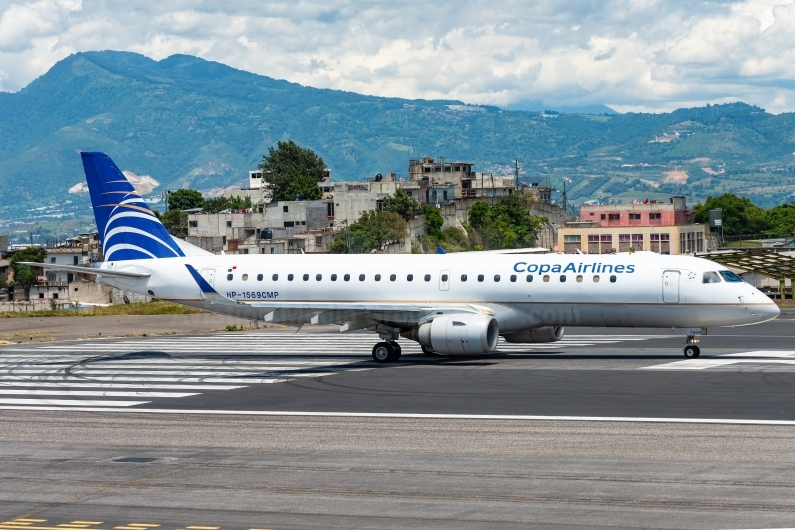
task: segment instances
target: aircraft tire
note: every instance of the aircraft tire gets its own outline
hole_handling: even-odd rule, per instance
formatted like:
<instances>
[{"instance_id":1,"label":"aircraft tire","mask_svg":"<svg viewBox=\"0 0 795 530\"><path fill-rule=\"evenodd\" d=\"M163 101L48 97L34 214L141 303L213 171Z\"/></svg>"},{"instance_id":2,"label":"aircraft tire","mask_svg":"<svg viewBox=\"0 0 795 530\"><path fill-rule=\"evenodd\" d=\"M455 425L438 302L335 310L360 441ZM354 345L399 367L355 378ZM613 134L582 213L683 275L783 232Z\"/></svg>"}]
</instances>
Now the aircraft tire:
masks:
<instances>
[{"instance_id":1,"label":"aircraft tire","mask_svg":"<svg viewBox=\"0 0 795 530\"><path fill-rule=\"evenodd\" d=\"M686 346L683 350L684 356L687 358L697 358L700 354L700 350L698 346L690 344Z\"/></svg>"},{"instance_id":2,"label":"aircraft tire","mask_svg":"<svg viewBox=\"0 0 795 530\"><path fill-rule=\"evenodd\" d=\"M402 350L400 345L398 342L394 341L390 343L394 351L395 355L394 361L398 361L402 354Z\"/></svg>"},{"instance_id":3,"label":"aircraft tire","mask_svg":"<svg viewBox=\"0 0 795 530\"><path fill-rule=\"evenodd\" d=\"M379 342L373 347L372 354L373 359L378 363L387 363L396 361L400 354L396 355L396 351L389 342Z\"/></svg>"},{"instance_id":4,"label":"aircraft tire","mask_svg":"<svg viewBox=\"0 0 795 530\"><path fill-rule=\"evenodd\" d=\"M421 348L424 354L430 356L436 356L437 354L430 348L424 345L421 345Z\"/></svg>"}]
</instances>

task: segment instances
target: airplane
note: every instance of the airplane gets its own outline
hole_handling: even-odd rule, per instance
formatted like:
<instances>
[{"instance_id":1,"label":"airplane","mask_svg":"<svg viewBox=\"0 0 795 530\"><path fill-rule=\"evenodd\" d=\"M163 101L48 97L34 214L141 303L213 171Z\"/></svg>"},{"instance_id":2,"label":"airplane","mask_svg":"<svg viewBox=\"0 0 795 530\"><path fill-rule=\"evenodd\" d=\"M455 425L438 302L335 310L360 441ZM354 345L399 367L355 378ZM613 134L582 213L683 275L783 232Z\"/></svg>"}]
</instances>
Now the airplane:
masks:
<instances>
[{"instance_id":1,"label":"airplane","mask_svg":"<svg viewBox=\"0 0 795 530\"><path fill-rule=\"evenodd\" d=\"M379 363L396 362L401 356L400 338L417 341L426 355L480 355L495 352L499 336L509 343L544 343L560 341L567 326L679 328L686 337L685 358L699 357L698 337L710 327L756 324L778 317L780 308L768 297L720 264L687 255L662 255L650 252L606 254L515 254L510 251L415 255L293 255L255 254L215 255L171 235L108 155L100 152L81 152L81 156L105 261L88 267L35 263L29 265L93 276L98 283L216 313L273 323L301 326L305 324L337 324L341 332L365 330L377 333L381 340L372 349L372 358Z\"/></svg>"}]
</instances>

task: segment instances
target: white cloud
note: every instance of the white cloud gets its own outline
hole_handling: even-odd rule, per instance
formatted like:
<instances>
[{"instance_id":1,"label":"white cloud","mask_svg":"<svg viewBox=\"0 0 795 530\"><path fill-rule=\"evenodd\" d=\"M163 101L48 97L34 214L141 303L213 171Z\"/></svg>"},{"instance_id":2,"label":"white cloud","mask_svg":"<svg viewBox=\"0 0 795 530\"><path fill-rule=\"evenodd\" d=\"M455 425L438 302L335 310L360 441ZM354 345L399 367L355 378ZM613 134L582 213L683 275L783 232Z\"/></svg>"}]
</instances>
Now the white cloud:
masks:
<instances>
[{"instance_id":1,"label":"white cloud","mask_svg":"<svg viewBox=\"0 0 795 530\"><path fill-rule=\"evenodd\" d=\"M310 85L389 96L460 99L472 103L507 104L528 99L568 105L603 103L619 109L667 110L681 106L740 100L756 104L775 112L795 110L795 6L792 0L716 0L708 3L685 0L609 0L602 2L555 0L486 2L462 0L440 3L414 1L373 3L360 0L302 0L298 2L204 1L45 0L0 2L0 89L17 90L48 69L54 62L76 51L111 49L138 51L159 60L175 53L188 53L266 75Z\"/></svg>"}]
</instances>

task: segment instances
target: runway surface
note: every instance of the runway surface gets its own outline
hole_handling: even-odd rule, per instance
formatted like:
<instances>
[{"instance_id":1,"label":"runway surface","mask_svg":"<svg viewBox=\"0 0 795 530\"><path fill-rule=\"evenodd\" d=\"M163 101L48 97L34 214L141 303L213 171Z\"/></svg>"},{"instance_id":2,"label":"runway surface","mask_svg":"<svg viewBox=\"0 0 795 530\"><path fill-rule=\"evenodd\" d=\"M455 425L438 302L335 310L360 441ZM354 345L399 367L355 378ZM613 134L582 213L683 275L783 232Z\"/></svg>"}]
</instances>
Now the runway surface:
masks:
<instances>
[{"instance_id":1,"label":"runway surface","mask_svg":"<svg viewBox=\"0 0 795 530\"><path fill-rule=\"evenodd\" d=\"M0 498L1 530L67 528L142 530L149 528L408 528L610 527L617 528L795 528L795 326L786 313L781 320L747 328L714 329L701 341L702 357L688 360L682 356L683 337L667 330L569 330L563 342L534 345L500 345L498 354L464 359L424 356L413 343L404 343L400 362L381 366L370 360L373 336L262 331L186 336L0 345Z\"/></svg>"}]
</instances>

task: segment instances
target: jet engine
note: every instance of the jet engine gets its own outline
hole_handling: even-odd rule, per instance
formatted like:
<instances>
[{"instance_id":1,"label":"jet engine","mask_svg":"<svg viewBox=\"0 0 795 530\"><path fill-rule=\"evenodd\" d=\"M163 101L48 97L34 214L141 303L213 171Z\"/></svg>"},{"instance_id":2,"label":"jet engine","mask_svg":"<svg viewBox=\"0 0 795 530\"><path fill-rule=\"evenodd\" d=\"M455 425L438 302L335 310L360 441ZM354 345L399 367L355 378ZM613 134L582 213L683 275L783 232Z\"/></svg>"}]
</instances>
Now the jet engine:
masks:
<instances>
[{"instance_id":1,"label":"jet engine","mask_svg":"<svg viewBox=\"0 0 795 530\"><path fill-rule=\"evenodd\" d=\"M405 337L416 341L436 353L458 355L475 355L489 353L496 349L499 333L499 328L496 318L487 315L462 313L458 314L439 316L432 321L401 335Z\"/></svg>"},{"instance_id":2,"label":"jet engine","mask_svg":"<svg viewBox=\"0 0 795 530\"><path fill-rule=\"evenodd\" d=\"M511 343L540 343L557 342L563 338L565 329L564 327L557 327L547 326L539 328L524 330L517 332L504 334L503 336L506 342Z\"/></svg>"}]
</instances>

